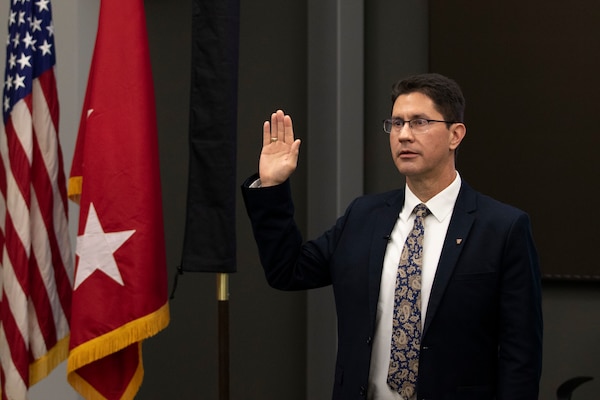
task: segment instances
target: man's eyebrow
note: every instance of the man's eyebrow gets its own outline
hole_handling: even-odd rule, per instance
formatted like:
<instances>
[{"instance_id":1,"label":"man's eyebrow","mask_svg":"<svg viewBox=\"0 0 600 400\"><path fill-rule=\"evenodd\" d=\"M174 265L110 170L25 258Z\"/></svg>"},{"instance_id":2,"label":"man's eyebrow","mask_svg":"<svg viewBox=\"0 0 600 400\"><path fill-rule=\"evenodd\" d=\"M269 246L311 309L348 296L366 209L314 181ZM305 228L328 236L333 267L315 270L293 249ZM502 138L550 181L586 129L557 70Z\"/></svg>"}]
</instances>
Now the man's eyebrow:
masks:
<instances>
[{"instance_id":1,"label":"man's eyebrow","mask_svg":"<svg viewBox=\"0 0 600 400\"><path fill-rule=\"evenodd\" d=\"M396 115L392 115L391 119L400 119L405 121L422 118L425 119L429 119L429 117L427 114L423 113L416 113L414 114L410 114L409 118L408 119L404 119L403 117Z\"/></svg>"}]
</instances>

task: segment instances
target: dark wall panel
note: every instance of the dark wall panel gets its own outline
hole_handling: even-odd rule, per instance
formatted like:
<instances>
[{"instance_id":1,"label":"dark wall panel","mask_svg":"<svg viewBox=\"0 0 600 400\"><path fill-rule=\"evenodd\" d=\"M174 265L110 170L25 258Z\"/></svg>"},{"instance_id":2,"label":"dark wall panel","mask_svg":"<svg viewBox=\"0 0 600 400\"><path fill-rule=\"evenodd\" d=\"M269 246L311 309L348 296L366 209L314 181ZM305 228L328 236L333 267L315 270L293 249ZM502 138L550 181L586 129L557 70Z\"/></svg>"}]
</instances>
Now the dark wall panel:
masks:
<instances>
[{"instance_id":1,"label":"dark wall panel","mask_svg":"<svg viewBox=\"0 0 600 400\"><path fill-rule=\"evenodd\" d=\"M458 159L458 168L464 179L483 192L523 209L531 215L543 273L546 279L571 279L600 280L600 264L597 257L598 227L600 223L599 202L596 189L600 174L597 152L600 142L599 102L600 78L600 35L597 30L600 19L600 3L594 1L566 2L551 0L486 2L430 0L430 70L454 77L463 88L467 100L466 121L468 129Z\"/></svg>"},{"instance_id":2,"label":"dark wall panel","mask_svg":"<svg viewBox=\"0 0 600 400\"><path fill-rule=\"evenodd\" d=\"M260 265L248 218L242 206L240 191L236 195L237 209L237 245L238 272L230 275L230 399L279 399L302 400L306 398L306 294L299 292L292 293L277 291L268 286ZM306 13L304 0L287 1L268 0L260 2L242 2L241 8L238 115L238 183L256 171L262 142L262 124L278 106L288 110L300 120L306 120ZM184 228L187 186L189 90L191 61L191 1L146 0L145 3L157 105L167 256L171 287L181 256ZM214 273L186 273L180 276L175 297L170 303L171 319L169 327L144 343L145 379L136 400L183 399L218 399L218 355L216 281ZM304 192L306 173L304 165L295 173L294 194L300 222L305 220L306 201Z\"/></svg>"}]
</instances>

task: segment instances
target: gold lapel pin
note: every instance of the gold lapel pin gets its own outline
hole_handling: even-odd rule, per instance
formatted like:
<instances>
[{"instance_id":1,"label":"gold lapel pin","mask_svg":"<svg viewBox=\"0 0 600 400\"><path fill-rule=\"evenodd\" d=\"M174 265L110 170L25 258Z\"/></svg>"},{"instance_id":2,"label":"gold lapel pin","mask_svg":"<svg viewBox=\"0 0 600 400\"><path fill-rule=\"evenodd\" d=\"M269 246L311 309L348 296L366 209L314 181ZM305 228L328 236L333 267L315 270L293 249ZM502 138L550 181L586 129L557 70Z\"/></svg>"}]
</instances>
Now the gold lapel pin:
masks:
<instances>
[{"instance_id":1,"label":"gold lapel pin","mask_svg":"<svg viewBox=\"0 0 600 400\"><path fill-rule=\"evenodd\" d=\"M462 238L458 238L457 240L456 238L456 244L459 245L461 244L463 239Z\"/></svg>"}]
</instances>

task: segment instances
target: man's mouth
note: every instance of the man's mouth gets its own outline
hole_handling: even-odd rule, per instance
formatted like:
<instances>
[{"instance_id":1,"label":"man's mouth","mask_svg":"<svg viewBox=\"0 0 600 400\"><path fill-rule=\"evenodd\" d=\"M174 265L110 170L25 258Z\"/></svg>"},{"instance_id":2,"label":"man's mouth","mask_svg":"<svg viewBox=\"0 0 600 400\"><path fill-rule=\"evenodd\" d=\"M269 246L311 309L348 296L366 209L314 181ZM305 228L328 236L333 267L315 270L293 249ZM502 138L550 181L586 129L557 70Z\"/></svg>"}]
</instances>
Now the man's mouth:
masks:
<instances>
[{"instance_id":1,"label":"man's mouth","mask_svg":"<svg viewBox=\"0 0 600 400\"><path fill-rule=\"evenodd\" d=\"M399 154L400 157L412 157L417 155L417 153L409 150L401 150Z\"/></svg>"}]
</instances>

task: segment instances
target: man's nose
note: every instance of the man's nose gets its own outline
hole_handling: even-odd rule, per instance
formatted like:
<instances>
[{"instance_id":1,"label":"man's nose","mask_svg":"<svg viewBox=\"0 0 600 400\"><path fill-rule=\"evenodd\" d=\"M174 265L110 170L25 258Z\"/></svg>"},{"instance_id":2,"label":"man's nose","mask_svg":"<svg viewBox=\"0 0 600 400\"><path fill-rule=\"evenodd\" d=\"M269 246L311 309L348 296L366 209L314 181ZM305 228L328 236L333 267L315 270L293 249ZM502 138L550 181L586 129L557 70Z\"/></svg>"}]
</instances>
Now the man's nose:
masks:
<instances>
[{"instance_id":1,"label":"man's nose","mask_svg":"<svg viewBox=\"0 0 600 400\"><path fill-rule=\"evenodd\" d=\"M397 128L398 130L397 129L398 140L401 141L406 140L410 140L413 136L412 130L411 130L409 121L405 121L403 125L402 126Z\"/></svg>"}]
</instances>

